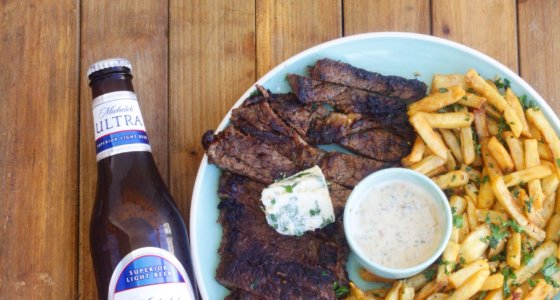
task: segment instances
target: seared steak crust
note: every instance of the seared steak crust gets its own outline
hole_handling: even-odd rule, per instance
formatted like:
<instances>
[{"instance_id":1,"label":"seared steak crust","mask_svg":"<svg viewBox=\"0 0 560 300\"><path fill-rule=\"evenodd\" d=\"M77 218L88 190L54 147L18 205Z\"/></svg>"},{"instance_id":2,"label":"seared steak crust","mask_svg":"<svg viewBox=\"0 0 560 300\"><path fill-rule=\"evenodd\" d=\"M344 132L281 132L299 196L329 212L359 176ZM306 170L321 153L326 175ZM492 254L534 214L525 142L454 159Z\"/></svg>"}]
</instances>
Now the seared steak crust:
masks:
<instances>
[{"instance_id":1,"label":"seared steak crust","mask_svg":"<svg viewBox=\"0 0 560 300\"><path fill-rule=\"evenodd\" d=\"M392 132L382 129L373 129L371 130L365 131L348 136L339 142L342 146L354 152L377 160L386 161L398 161L410 153L411 147L411 143L404 138Z\"/></svg>"},{"instance_id":2,"label":"seared steak crust","mask_svg":"<svg viewBox=\"0 0 560 300\"><path fill-rule=\"evenodd\" d=\"M346 113L359 113L368 115L385 125L407 123L406 106L406 102L400 99L373 93L359 89L311 79L295 74L289 74L288 80L292 89L300 101L305 104L316 103L325 103L331 105L338 111Z\"/></svg>"},{"instance_id":3,"label":"seared steak crust","mask_svg":"<svg viewBox=\"0 0 560 300\"><path fill-rule=\"evenodd\" d=\"M353 188L360 181L368 175L378 170L389 167L398 165L398 163L384 162L379 161L355 155L348 154L337 152L329 154L325 159L323 159L320 166L324 174L329 180L349 188Z\"/></svg>"},{"instance_id":4,"label":"seared steak crust","mask_svg":"<svg viewBox=\"0 0 560 300\"><path fill-rule=\"evenodd\" d=\"M203 138L203 143L207 153L209 162L223 169L246 176L255 180L266 184L270 184L276 179L288 176L296 172L296 167L293 162L281 154L272 147L255 138L243 134L231 126L216 135L211 131L206 132Z\"/></svg>"},{"instance_id":5,"label":"seared steak crust","mask_svg":"<svg viewBox=\"0 0 560 300\"><path fill-rule=\"evenodd\" d=\"M377 93L412 101L418 100L426 95L426 84L421 81L414 79L407 79L397 76L388 76L358 68L346 63L325 58L317 61L315 66L310 69L311 78L318 80L329 82L361 89Z\"/></svg>"},{"instance_id":6,"label":"seared steak crust","mask_svg":"<svg viewBox=\"0 0 560 300\"><path fill-rule=\"evenodd\" d=\"M333 299L332 282L344 282L348 280L345 266L348 250L345 244L343 233L339 224L332 224L321 230L305 234L301 237L284 236L277 233L266 223L263 213L258 206L260 202L260 192L264 185L244 177L225 172L221 177L219 186L220 204L220 222L223 227L223 235L220 250L221 260L217 272L217 280L227 288L241 289L267 299L287 299L300 298ZM230 297L240 297L245 294L238 291Z\"/></svg>"}]
</instances>

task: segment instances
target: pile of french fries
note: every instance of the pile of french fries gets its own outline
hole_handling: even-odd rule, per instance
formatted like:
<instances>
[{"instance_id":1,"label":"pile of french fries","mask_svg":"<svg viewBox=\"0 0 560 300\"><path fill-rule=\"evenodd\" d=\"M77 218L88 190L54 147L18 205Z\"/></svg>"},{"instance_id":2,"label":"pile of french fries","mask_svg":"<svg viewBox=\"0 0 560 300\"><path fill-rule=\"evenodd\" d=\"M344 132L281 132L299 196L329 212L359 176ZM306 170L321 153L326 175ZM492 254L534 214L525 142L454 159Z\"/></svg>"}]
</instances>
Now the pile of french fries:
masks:
<instances>
[{"instance_id":1,"label":"pile of french fries","mask_svg":"<svg viewBox=\"0 0 560 300\"><path fill-rule=\"evenodd\" d=\"M560 205L558 189L560 174L560 139L540 109L519 99L509 87L509 81L485 80L473 69L464 74L434 75L429 95L408 107L409 119L418 136L409 155L402 160L403 165L428 176L447 193L453 214L453 231L449 242L438 262L422 273L410 278L392 282L378 277L363 269L359 271L361 277L368 281L392 283L392 286L364 292L351 283L349 299L431 300L440 299L552 299L560 290L560 274L557 260L560 256L558 244L560 240Z\"/></svg>"}]
</instances>

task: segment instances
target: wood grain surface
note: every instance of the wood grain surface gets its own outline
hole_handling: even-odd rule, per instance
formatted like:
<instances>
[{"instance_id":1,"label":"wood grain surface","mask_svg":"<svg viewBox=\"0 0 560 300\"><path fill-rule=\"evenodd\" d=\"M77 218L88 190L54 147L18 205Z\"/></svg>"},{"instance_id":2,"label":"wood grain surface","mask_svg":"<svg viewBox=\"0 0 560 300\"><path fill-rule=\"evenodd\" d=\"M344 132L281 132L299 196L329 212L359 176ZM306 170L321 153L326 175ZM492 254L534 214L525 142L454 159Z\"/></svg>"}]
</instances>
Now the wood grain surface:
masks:
<instances>
[{"instance_id":1,"label":"wood grain surface","mask_svg":"<svg viewBox=\"0 0 560 300\"><path fill-rule=\"evenodd\" d=\"M0 299L74 299L77 294L78 254L77 248L78 218L78 108L77 51L79 46L77 38L78 8L75 1L48 1L23 4L18 1L4 1L0 3L2 51L0 57L0 147L0 269Z\"/></svg>"},{"instance_id":2,"label":"wood grain surface","mask_svg":"<svg viewBox=\"0 0 560 300\"><path fill-rule=\"evenodd\" d=\"M466 1L444 0L313 0L309 1L281 0L229 1L166 0L162 1L56 0L32 1L0 0L0 104L0 238L0 299L95 299L97 295L89 250L89 221L95 195L96 167L91 110L91 96L85 71L90 64L99 59L116 56L126 57L132 61L135 86L158 168L169 186L187 223L192 189L203 152L200 141L206 129L215 129L231 106L257 79L279 63L306 48L345 35L381 31L404 31L430 34L462 43L488 54L521 75L546 99L556 112L560 112L560 84L556 78L560 71L560 5L558 1L540 0L476 0Z\"/></svg>"}]
</instances>

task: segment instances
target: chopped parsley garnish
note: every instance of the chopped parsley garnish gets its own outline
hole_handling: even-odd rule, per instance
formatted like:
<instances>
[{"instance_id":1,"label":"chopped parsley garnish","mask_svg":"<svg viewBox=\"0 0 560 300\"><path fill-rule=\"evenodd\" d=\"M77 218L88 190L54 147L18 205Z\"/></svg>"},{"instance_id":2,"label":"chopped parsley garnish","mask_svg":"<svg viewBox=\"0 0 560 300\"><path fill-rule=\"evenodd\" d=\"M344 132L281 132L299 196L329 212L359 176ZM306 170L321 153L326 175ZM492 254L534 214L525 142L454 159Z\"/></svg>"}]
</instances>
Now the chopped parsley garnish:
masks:
<instances>
[{"instance_id":1,"label":"chopped parsley garnish","mask_svg":"<svg viewBox=\"0 0 560 300\"><path fill-rule=\"evenodd\" d=\"M530 261L534 256L534 250L530 243L522 243L521 252L522 257L521 261L523 265L525 265L530 262Z\"/></svg>"},{"instance_id":2,"label":"chopped parsley garnish","mask_svg":"<svg viewBox=\"0 0 560 300\"><path fill-rule=\"evenodd\" d=\"M560 286L553 278L552 276L558 272L560 271L560 269L557 264L557 260L555 256L552 256L545 259L544 265L541 271L542 274L544 278L547 283L552 285L555 288L559 288Z\"/></svg>"},{"instance_id":3,"label":"chopped parsley garnish","mask_svg":"<svg viewBox=\"0 0 560 300\"><path fill-rule=\"evenodd\" d=\"M311 216L315 216L320 214L321 210L318 208L314 209L310 209L309 213Z\"/></svg>"},{"instance_id":4,"label":"chopped parsley garnish","mask_svg":"<svg viewBox=\"0 0 560 300\"><path fill-rule=\"evenodd\" d=\"M527 95L523 95L519 97L519 100L521 104L525 110L532 108L536 110L538 110L540 109L535 102L527 99Z\"/></svg>"},{"instance_id":5,"label":"chopped parsley garnish","mask_svg":"<svg viewBox=\"0 0 560 300\"><path fill-rule=\"evenodd\" d=\"M519 189L514 189L513 191L513 195L516 199L518 198L520 193Z\"/></svg>"},{"instance_id":6,"label":"chopped parsley garnish","mask_svg":"<svg viewBox=\"0 0 560 300\"><path fill-rule=\"evenodd\" d=\"M533 197L529 197L529 199L524 201L526 209L528 213L531 213L534 200Z\"/></svg>"},{"instance_id":7,"label":"chopped parsley garnish","mask_svg":"<svg viewBox=\"0 0 560 300\"><path fill-rule=\"evenodd\" d=\"M452 220L453 224L453 226L457 228L461 228L463 227L464 219L462 215L453 214Z\"/></svg>"},{"instance_id":8,"label":"chopped parsley garnish","mask_svg":"<svg viewBox=\"0 0 560 300\"><path fill-rule=\"evenodd\" d=\"M501 226L499 226L495 224L489 224L491 232L491 235L485 238L488 240L490 248L495 249L501 240L508 236L509 236L509 231L508 233L507 229L502 231L500 227Z\"/></svg>"},{"instance_id":9,"label":"chopped parsley garnish","mask_svg":"<svg viewBox=\"0 0 560 300\"><path fill-rule=\"evenodd\" d=\"M556 161L557 166L560 167L560 158L557 158Z\"/></svg>"},{"instance_id":10,"label":"chopped parsley garnish","mask_svg":"<svg viewBox=\"0 0 560 300\"><path fill-rule=\"evenodd\" d=\"M531 278L529 278L528 281L529 286L533 288L534 287L535 287L537 283Z\"/></svg>"},{"instance_id":11,"label":"chopped parsley garnish","mask_svg":"<svg viewBox=\"0 0 560 300\"><path fill-rule=\"evenodd\" d=\"M482 154L481 153L481 144L478 144L478 142L475 146L475 153L478 155Z\"/></svg>"},{"instance_id":12,"label":"chopped parsley garnish","mask_svg":"<svg viewBox=\"0 0 560 300\"><path fill-rule=\"evenodd\" d=\"M287 185L283 186L286 192L291 193L293 192L293 188L298 184L296 181L295 183L291 185Z\"/></svg>"},{"instance_id":13,"label":"chopped parsley garnish","mask_svg":"<svg viewBox=\"0 0 560 300\"><path fill-rule=\"evenodd\" d=\"M488 183L489 181L489 177L490 176L486 175L482 178L482 183L485 184L483 183Z\"/></svg>"},{"instance_id":14,"label":"chopped parsley garnish","mask_svg":"<svg viewBox=\"0 0 560 300\"><path fill-rule=\"evenodd\" d=\"M434 279L437 272L437 270L435 269L427 269L422 273L426 279L428 281L432 281Z\"/></svg>"},{"instance_id":15,"label":"chopped parsley garnish","mask_svg":"<svg viewBox=\"0 0 560 300\"><path fill-rule=\"evenodd\" d=\"M504 280L503 291L505 296L508 297L511 295L510 285L508 281L511 279L513 280L516 279L516 275L508 265L501 270L502 275L504 276Z\"/></svg>"},{"instance_id":16,"label":"chopped parsley garnish","mask_svg":"<svg viewBox=\"0 0 560 300\"><path fill-rule=\"evenodd\" d=\"M440 93L444 93L448 92L448 89L446 88L440 88L439 91Z\"/></svg>"},{"instance_id":17,"label":"chopped parsley garnish","mask_svg":"<svg viewBox=\"0 0 560 300\"><path fill-rule=\"evenodd\" d=\"M485 291L481 292L477 299L477 300L481 300L485 298L488 292L489 291Z\"/></svg>"},{"instance_id":18,"label":"chopped parsley garnish","mask_svg":"<svg viewBox=\"0 0 560 300\"><path fill-rule=\"evenodd\" d=\"M502 226L506 227L510 227L514 232L519 233L523 232L524 231L523 227L522 227L514 220L508 220L504 222L502 222Z\"/></svg>"},{"instance_id":19,"label":"chopped parsley garnish","mask_svg":"<svg viewBox=\"0 0 560 300\"><path fill-rule=\"evenodd\" d=\"M505 89L510 88L510 81L506 78L503 79L503 81L500 77L496 77L494 81L494 83L498 89Z\"/></svg>"},{"instance_id":20,"label":"chopped parsley garnish","mask_svg":"<svg viewBox=\"0 0 560 300\"><path fill-rule=\"evenodd\" d=\"M349 292L349 291L348 287L340 285L339 283L335 281L333 284L333 289L335 293L336 298L338 299L346 296Z\"/></svg>"},{"instance_id":21,"label":"chopped parsley garnish","mask_svg":"<svg viewBox=\"0 0 560 300\"><path fill-rule=\"evenodd\" d=\"M467 91L469 93L475 93L475 90L472 88L468 88Z\"/></svg>"},{"instance_id":22,"label":"chopped parsley garnish","mask_svg":"<svg viewBox=\"0 0 560 300\"><path fill-rule=\"evenodd\" d=\"M503 117L500 117L499 121L498 119L498 136L502 136L501 135L504 130L510 130L510 127L506 121Z\"/></svg>"}]
</instances>

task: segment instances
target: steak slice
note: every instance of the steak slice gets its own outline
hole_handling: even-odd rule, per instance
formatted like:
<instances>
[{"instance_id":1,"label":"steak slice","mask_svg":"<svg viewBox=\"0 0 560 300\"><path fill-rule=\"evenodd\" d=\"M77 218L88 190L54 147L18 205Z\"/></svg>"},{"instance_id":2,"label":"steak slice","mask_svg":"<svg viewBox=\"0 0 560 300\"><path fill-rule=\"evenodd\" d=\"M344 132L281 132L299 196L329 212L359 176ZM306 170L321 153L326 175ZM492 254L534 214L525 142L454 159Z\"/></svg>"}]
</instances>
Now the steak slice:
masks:
<instances>
[{"instance_id":1,"label":"steak slice","mask_svg":"<svg viewBox=\"0 0 560 300\"><path fill-rule=\"evenodd\" d=\"M216 165L222 169L251 178L257 181L269 184L276 179L291 175L296 172L296 167L292 161L281 154L272 147L255 138L243 134L230 126L223 131L217 134L210 130L205 133L203 137L203 145L208 155L209 162Z\"/></svg>"},{"instance_id":2,"label":"steak slice","mask_svg":"<svg viewBox=\"0 0 560 300\"><path fill-rule=\"evenodd\" d=\"M393 166L398 166L398 162L383 162L359 156L337 152L331 153L322 160L320 166L325 176L330 180L348 188L353 188L360 181L368 175L378 170Z\"/></svg>"},{"instance_id":3,"label":"steak slice","mask_svg":"<svg viewBox=\"0 0 560 300\"><path fill-rule=\"evenodd\" d=\"M374 129L366 131L360 132L346 137L340 140L339 144L344 147L356 153L381 161L398 161L410 153L412 147L410 141L392 132L382 129Z\"/></svg>"},{"instance_id":4,"label":"steak slice","mask_svg":"<svg viewBox=\"0 0 560 300\"><path fill-rule=\"evenodd\" d=\"M333 112L325 118L313 120L311 125L307 133L307 139L313 144L328 144L335 143L348 136L355 133L366 130L383 127L380 123L372 119L365 118L360 114L345 114Z\"/></svg>"},{"instance_id":5,"label":"steak slice","mask_svg":"<svg viewBox=\"0 0 560 300\"><path fill-rule=\"evenodd\" d=\"M264 101L257 102L254 98L250 98L245 101L243 106L235 109L232 112L231 121L234 127L246 134L256 138L275 149L280 153L291 160L300 169L305 169L317 165L325 154L322 150L311 147L292 129L285 124L275 113L270 106L268 102Z\"/></svg>"},{"instance_id":6,"label":"steak slice","mask_svg":"<svg viewBox=\"0 0 560 300\"><path fill-rule=\"evenodd\" d=\"M245 134L263 141L268 145L273 147L280 153L289 158L293 155L298 144L300 143L294 135L293 130L286 126L280 118L276 116L266 101L262 101L254 104L239 107L233 110L231 116L230 120L234 127ZM250 101L253 99L247 99Z\"/></svg>"},{"instance_id":7,"label":"steak slice","mask_svg":"<svg viewBox=\"0 0 560 300\"><path fill-rule=\"evenodd\" d=\"M257 206L263 185L247 178L225 172L220 180L219 194L222 199L219 206L221 212L219 221L223 226L222 242L220 249L221 260L217 272L217 280L226 287L245 290L268 299L291 299L296 298L333 299L332 282L337 281L344 284L348 281L345 267L348 251L344 241L339 241L342 237L340 223L332 224L320 230L300 237L283 236L275 232L266 222L263 214ZM344 256L339 258L339 253Z\"/></svg>"},{"instance_id":8,"label":"steak slice","mask_svg":"<svg viewBox=\"0 0 560 300\"><path fill-rule=\"evenodd\" d=\"M311 78L324 81L338 84L357 88L377 93L412 101L418 100L426 95L427 86L424 82L414 79L407 79L397 76L386 76L375 72L371 72L342 62L325 58L317 61L314 67L310 68L310 72Z\"/></svg>"},{"instance_id":9,"label":"steak slice","mask_svg":"<svg viewBox=\"0 0 560 300\"><path fill-rule=\"evenodd\" d=\"M298 75L290 74L288 78L289 83L300 102L305 104L314 103L325 103L331 105L338 111L346 113L359 113L368 115L385 125L407 123L406 106L406 102L400 99L384 95L381 95L358 89L326 82L315 80Z\"/></svg>"},{"instance_id":10,"label":"steak slice","mask_svg":"<svg viewBox=\"0 0 560 300\"><path fill-rule=\"evenodd\" d=\"M327 109L320 105L303 105L293 93L287 94L271 94L269 100L270 106L279 117L289 126L297 131L299 135L305 138L309 129L310 124L316 119L322 119L328 116L331 113Z\"/></svg>"},{"instance_id":11,"label":"steak slice","mask_svg":"<svg viewBox=\"0 0 560 300\"><path fill-rule=\"evenodd\" d=\"M243 289L233 288L235 289L232 289L229 295L224 298L224 300L266 300L266 298L262 297L259 295Z\"/></svg>"},{"instance_id":12,"label":"steak slice","mask_svg":"<svg viewBox=\"0 0 560 300\"><path fill-rule=\"evenodd\" d=\"M224 173L220 179L218 194L222 200L219 206L222 213L219 220L225 227L242 233L240 240L246 241L248 246L255 243L268 250L268 253L276 257L289 260L298 260L305 265L314 266L318 265L331 270L341 278L345 277L344 264L336 265L339 258L339 239L343 232L338 232L335 223L300 237L280 235L266 221L265 214L262 212L260 198L264 186L247 178L229 173ZM293 256L295 249L306 249L306 255L302 257ZM346 257L341 258L345 261Z\"/></svg>"}]
</instances>

